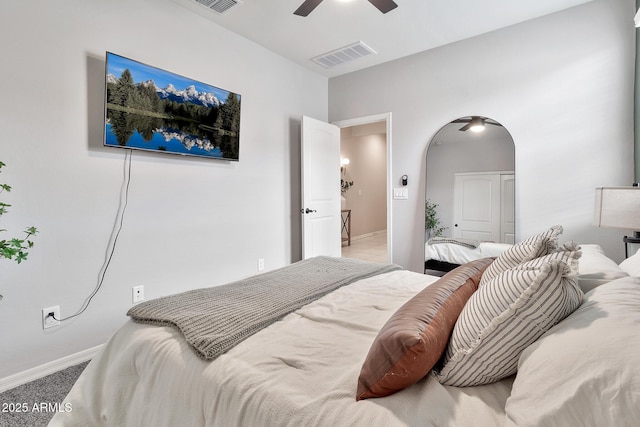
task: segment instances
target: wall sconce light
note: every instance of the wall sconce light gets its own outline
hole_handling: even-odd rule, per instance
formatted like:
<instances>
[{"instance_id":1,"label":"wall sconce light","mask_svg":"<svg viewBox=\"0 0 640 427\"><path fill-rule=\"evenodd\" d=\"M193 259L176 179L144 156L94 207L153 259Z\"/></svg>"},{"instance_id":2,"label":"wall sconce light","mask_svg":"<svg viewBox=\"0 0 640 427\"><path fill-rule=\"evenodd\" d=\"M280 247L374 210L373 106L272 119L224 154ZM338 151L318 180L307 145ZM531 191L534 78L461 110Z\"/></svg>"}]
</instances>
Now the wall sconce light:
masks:
<instances>
[{"instance_id":1,"label":"wall sconce light","mask_svg":"<svg viewBox=\"0 0 640 427\"><path fill-rule=\"evenodd\" d=\"M640 9L639 9L636 14L634 18L635 26L636 28L640 27Z\"/></svg>"},{"instance_id":2,"label":"wall sconce light","mask_svg":"<svg viewBox=\"0 0 640 427\"><path fill-rule=\"evenodd\" d=\"M602 187L596 188L596 193L594 217L594 225L598 227L607 227L640 230L640 187L635 186L631 187ZM635 231L632 237L624 236L623 240L625 244L625 257L628 257L627 243L640 243L640 231Z\"/></svg>"},{"instance_id":3,"label":"wall sconce light","mask_svg":"<svg viewBox=\"0 0 640 427\"><path fill-rule=\"evenodd\" d=\"M347 157L341 159L341 165L340 170L346 172L346 166L351 163L350 162L349 158L345 158Z\"/></svg>"}]
</instances>

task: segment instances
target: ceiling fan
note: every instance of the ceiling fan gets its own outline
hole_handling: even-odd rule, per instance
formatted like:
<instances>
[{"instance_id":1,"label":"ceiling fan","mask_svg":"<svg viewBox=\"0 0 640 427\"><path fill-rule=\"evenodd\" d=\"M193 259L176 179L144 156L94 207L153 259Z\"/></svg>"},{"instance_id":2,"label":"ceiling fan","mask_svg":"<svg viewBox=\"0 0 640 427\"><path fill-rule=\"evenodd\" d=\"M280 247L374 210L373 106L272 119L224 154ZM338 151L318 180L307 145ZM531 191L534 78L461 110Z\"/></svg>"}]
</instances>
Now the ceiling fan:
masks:
<instances>
[{"instance_id":1,"label":"ceiling fan","mask_svg":"<svg viewBox=\"0 0 640 427\"><path fill-rule=\"evenodd\" d=\"M501 124L485 117L477 116L467 117L458 119L451 122L452 123L467 123L458 130L460 131L465 131L470 130L473 132L482 132L487 124L497 126L502 126Z\"/></svg>"},{"instance_id":2,"label":"ceiling fan","mask_svg":"<svg viewBox=\"0 0 640 427\"><path fill-rule=\"evenodd\" d=\"M302 4L294 13L296 15L305 17L309 15L323 0L305 0ZM393 0L367 0L372 4L379 10L384 14L394 9L398 6Z\"/></svg>"}]
</instances>

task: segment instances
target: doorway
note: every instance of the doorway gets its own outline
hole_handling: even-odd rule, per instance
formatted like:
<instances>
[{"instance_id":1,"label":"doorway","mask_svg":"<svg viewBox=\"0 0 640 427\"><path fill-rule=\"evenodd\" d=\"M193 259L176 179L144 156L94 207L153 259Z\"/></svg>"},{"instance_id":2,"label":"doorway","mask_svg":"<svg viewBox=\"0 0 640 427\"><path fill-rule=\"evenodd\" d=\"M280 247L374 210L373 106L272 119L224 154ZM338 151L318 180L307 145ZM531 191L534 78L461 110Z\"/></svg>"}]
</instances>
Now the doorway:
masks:
<instances>
[{"instance_id":1,"label":"doorway","mask_svg":"<svg viewBox=\"0 0 640 427\"><path fill-rule=\"evenodd\" d=\"M342 201L342 256L376 262L392 262L391 197L391 113L334 122L341 130L341 179Z\"/></svg>"}]
</instances>

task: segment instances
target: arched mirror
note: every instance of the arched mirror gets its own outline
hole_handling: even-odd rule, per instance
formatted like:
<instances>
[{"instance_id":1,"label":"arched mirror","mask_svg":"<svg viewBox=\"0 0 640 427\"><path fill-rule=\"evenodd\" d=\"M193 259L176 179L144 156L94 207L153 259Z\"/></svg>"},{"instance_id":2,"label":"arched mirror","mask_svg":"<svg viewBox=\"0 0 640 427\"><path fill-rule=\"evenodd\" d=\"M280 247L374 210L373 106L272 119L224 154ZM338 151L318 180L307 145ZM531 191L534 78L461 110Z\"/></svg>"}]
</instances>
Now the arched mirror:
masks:
<instances>
[{"instance_id":1,"label":"arched mirror","mask_svg":"<svg viewBox=\"0 0 640 427\"><path fill-rule=\"evenodd\" d=\"M445 125L435 134L428 147L426 158L425 247L425 273L440 275L471 259L499 254L515 241L515 145L509 132L498 121L482 116L467 116L455 120Z\"/></svg>"}]
</instances>

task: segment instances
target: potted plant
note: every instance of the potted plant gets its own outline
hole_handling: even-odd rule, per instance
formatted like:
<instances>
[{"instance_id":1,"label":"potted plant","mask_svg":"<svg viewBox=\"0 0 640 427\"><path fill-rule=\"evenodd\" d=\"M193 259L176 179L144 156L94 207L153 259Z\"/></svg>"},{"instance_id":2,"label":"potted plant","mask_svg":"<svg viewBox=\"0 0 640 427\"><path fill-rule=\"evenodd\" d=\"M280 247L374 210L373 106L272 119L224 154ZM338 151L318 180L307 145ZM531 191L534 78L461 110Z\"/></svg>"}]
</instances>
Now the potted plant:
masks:
<instances>
[{"instance_id":1,"label":"potted plant","mask_svg":"<svg viewBox=\"0 0 640 427\"><path fill-rule=\"evenodd\" d=\"M426 199L425 206L425 235L426 241L432 237L442 236L442 233L449 227L443 227L437 215L436 209L438 206L438 204L433 203L428 199Z\"/></svg>"},{"instance_id":2,"label":"potted plant","mask_svg":"<svg viewBox=\"0 0 640 427\"><path fill-rule=\"evenodd\" d=\"M36 227L29 227L24 231L25 235L22 239L18 238L2 239L0 241L0 260L2 258L15 261L19 264L26 259L28 254L27 250L33 247L34 243L31 239L37 232ZM11 205L0 201L0 217L6 213ZM11 188L9 185L0 183L0 194L4 192L10 192ZM6 165L2 162L0 162L0 169ZM0 229L0 233L7 231L4 229ZM0 299L2 299L2 295L0 293Z\"/></svg>"}]
</instances>

